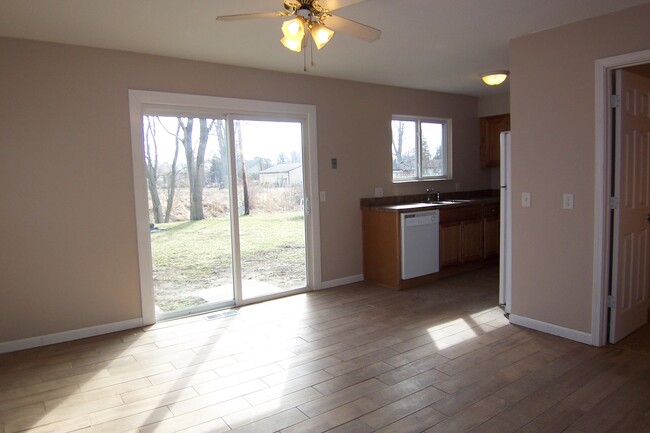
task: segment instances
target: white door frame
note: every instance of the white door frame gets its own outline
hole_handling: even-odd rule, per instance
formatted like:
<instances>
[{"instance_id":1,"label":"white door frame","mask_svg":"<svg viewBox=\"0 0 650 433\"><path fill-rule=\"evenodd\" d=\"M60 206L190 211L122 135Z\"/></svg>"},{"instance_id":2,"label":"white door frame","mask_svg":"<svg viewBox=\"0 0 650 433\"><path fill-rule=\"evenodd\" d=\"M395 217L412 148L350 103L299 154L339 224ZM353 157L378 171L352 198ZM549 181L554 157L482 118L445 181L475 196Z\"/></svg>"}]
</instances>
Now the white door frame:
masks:
<instances>
[{"instance_id":1,"label":"white door frame","mask_svg":"<svg viewBox=\"0 0 650 433\"><path fill-rule=\"evenodd\" d=\"M612 140L610 97L612 93L611 70L650 62L650 49L596 60L595 65L595 196L594 243L594 263L592 309L592 345L601 346L607 344L608 325L607 320L608 314L607 299L610 274L609 264L611 248L611 218L610 214L611 178L612 174L611 167L612 160L611 156Z\"/></svg>"},{"instance_id":2,"label":"white door frame","mask_svg":"<svg viewBox=\"0 0 650 433\"><path fill-rule=\"evenodd\" d=\"M311 105L239 99L149 91L129 90L129 99L136 222L142 310L142 320L144 325L156 323L152 268L148 206L148 194L144 170L143 132L142 119L146 110L152 110L173 113L184 111L207 116L217 113L240 115L277 115L292 116L303 120L307 130L303 132L304 147L303 158L307 166L305 170L304 189L306 197L306 235L308 268L307 281L307 290L316 290L321 288L321 277L318 176L316 120L316 107ZM250 302L256 302L277 297L286 296L296 291L289 291L273 296L259 297ZM244 304L240 298L239 306Z\"/></svg>"}]
</instances>

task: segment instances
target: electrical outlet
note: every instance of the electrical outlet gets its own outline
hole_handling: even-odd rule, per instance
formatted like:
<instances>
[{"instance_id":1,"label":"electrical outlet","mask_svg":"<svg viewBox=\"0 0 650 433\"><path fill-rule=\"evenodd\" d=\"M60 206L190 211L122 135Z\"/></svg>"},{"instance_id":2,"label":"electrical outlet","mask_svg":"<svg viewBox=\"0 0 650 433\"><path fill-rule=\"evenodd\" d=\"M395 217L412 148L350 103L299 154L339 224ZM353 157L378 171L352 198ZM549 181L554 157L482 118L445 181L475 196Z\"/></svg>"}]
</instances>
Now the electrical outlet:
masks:
<instances>
[{"instance_id":1,"label":"electrical outlet","mask_svg":"<svg viewBox=\"0 0 650 433\"><path fill-rule=\"evenodd\" d=\"M529 192L522 192L522 199L521 197L522 203L522 207L526 207L527 208L531 207L531 193Z\"/></svg>"},{"instance_id":2,"label":"electrical outlet","mask_svg":"<svg viewBox=\"0 0 650 433\"><path fill-rule=\"evenodd\" d=\"M380 187L376 187L375 190L375 197L378 198L383 197L383 188Z\"/></svg>"},{"instance_id":3,"label":"electrical outlet","mask_svg":"<svg viewBox=\"0 0 650 433\"><path fill-rule=\"evenodd\" d=\"M574 197L573 193L567 193L563 194L563 208L566 209L573 209L574 207Z\"/></svg>"}]
</instances>

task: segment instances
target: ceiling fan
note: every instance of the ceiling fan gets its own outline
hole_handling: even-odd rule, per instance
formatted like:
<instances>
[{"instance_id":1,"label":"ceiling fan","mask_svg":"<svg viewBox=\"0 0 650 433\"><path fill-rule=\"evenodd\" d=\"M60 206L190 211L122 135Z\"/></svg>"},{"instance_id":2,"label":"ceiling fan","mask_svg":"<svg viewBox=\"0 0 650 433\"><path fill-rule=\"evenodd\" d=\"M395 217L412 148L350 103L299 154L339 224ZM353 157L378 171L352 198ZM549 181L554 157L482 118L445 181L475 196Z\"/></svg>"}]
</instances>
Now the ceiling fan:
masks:
<instances>
[{"instance_id":1,"label":"ceiling fan","mask_svg":"<svg viewBox=\"0 0 650 433\"><path fill-rule=\"evenodd\" d=\"M253 19L261 19L285 17L295 17L282 23L282 31L284 36L281 40L282 44L291 51L300 52L305 46L310 35L319 50L330 41L336 31L371 42L380 38L381 30L330 13L351 5L360 3L367 0L283 0L284 10L275 12L265 12L218 16L217 21L235 21Z\"/></svg>"}]
</instances>

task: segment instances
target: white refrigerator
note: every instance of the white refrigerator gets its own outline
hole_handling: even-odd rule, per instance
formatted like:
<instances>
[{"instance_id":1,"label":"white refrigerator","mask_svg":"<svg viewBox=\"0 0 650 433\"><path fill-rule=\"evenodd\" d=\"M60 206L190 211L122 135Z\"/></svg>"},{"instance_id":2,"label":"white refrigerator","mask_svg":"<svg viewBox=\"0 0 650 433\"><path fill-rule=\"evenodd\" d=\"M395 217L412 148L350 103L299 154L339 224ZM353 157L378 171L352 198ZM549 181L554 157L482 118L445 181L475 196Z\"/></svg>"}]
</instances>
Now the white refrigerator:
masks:
<instances>
[{"instance_id":1,"label":"white refrigerator","mask_svg":"<svg viewBox=\"0 0 650 433\"><path fill-rule=\"evenodd\" d=\"M511 210L512 198L510 184L511 186L511 132L501 132L500 141L500 238L500 250L499 291L499 303L504 306L505 312L509 314L511 309L511 265L512 261L511 248Z\"/></svg>"}]
</instances>

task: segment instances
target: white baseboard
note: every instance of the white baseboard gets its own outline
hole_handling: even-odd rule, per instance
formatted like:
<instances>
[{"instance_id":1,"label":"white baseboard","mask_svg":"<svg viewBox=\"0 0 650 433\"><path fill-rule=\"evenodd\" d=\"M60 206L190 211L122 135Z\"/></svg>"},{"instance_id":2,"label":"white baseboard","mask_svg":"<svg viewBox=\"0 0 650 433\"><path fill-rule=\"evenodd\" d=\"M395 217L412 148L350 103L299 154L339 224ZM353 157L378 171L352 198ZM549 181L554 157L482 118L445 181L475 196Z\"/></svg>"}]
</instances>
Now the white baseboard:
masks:
<instances>
[{"instance_id":1,"label":"white baseboard","mask_svg":"<svg viewBox=\"0 0 650 433\"><path fill-rule=\"evenodd\" d=\"M364 280L363 274L358 274L360 275L355 275L328 281L322 281L320 289L326 289L340 286L354 283L359 282Z\"/></svg>"},{"instance_id":2,"label":"white baseboard","mask_svg":"<svg viewBox=\"0 0 650 433\"><path fill-rule=\"evenodd\" d=\"M40 336L5 342L0 342L0 353L4 353L27 349L80 339L130 329L137 328L143 326L143 318L137 318L129 320L90 327L78 329Z\"/></svg>"},{"instance_id":3,"label":"white baseboard","mask_svg":"<svg viewBox=\"0 0 650 433\"><path fill-rule=\"evenodd\" d=\"M545 322L513 314L509 314L509 319L511 323L542 332L554 335L589 345L593 345L593 339L591 334L563 327Z\"/></svg>"}]
</instances>

